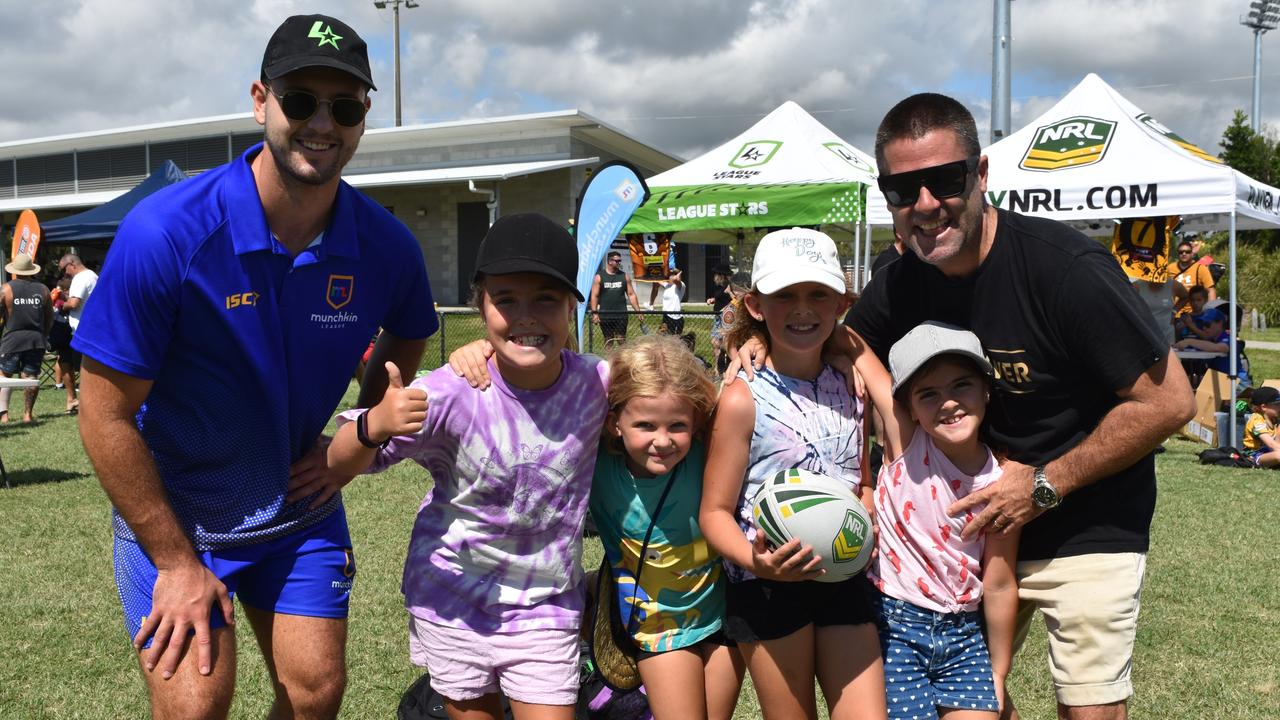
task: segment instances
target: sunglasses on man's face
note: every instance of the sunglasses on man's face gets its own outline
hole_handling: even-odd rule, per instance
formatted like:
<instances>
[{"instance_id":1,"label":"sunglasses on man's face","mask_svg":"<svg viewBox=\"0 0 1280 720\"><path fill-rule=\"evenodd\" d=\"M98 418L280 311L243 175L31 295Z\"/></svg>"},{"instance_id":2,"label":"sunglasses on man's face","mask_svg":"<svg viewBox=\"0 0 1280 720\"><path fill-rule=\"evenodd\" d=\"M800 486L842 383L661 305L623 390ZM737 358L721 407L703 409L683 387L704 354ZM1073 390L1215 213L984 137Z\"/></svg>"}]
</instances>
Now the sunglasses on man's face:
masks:
<instances>
[{"instance_id":1,"label":"sunglasses on man's face","mask_svg":"<svg viewBox=\"0 0 1280 720\"><path fill-rule=\"evenodd\" d=\"M966 159L911 171L879 176L878 185L890 206L901 207L912 205L918 200L921 187L927 187L933 197L940 200L955 197L963 194L968 184L969 177L977 168L979 156L975 155Z\"/></svg>"},{"instance_id":2,"label":"sunglasses on man's face","mask_svg":"<svg viewBox=\"0 0 1280 720\"><path fill-rule=\"evenodd\" d=\"M270 92L278 99L283 113L288 119L299 122L304 122L312 118L323 104L328 104L333 119L336 124L346 127L356 127L364 120L367 110L364 102L354 97L340 97L329 100L321 100L311 93L299 90L291 90L279 93L269 88Z\"/></svg>"}]
</instances>

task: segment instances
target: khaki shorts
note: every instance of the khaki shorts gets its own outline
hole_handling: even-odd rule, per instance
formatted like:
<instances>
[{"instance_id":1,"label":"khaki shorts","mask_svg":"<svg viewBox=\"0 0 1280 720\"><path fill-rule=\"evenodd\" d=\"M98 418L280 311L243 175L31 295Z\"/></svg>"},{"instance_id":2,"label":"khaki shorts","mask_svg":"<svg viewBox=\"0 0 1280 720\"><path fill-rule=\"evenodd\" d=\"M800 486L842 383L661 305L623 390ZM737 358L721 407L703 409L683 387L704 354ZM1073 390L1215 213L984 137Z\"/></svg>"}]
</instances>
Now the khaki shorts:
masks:
<instances>
[{"instance_id":1,"label":"khaki shorts","mask_svg":"<svg viewBox=\"0 0 1280 720\"><path fill-rule=\"evenodd\" d=\"M1123 701L1132 695L1131 669L1146 556L1140 553L1107 553L1017 563L1020 602L1014 652L1022 645L1037 608L1043 614L1048 632L1049 662L1058 702L1067 706L1103 705Z\"/></svg>"}]
</instances>

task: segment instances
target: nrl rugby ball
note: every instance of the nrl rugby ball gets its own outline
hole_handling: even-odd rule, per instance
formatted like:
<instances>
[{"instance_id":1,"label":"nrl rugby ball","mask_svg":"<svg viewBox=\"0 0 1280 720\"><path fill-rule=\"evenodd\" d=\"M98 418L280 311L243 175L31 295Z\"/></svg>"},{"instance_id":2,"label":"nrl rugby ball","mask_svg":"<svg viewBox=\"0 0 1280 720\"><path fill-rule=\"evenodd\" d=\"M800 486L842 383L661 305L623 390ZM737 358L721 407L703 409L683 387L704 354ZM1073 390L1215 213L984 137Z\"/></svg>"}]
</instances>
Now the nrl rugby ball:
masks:
<instances>
[{"instance_id":1,"label":"nrl rugby ball","mask_svg":"<svg viewBox=\"0 0 1280 720\"><path fill-rule=\"evenodd\" d=\"M780 546L794 538L813 548L813 553L821 557L821 566L827 571L816 579L821 582L842 582L864 570L869 561L874 544L871 522L865 508L848 484L821 474L802 469L789 469L778 473L758 490L753 500L753 516L758 529L774 547Z\"/></svg>"}]
</instances>

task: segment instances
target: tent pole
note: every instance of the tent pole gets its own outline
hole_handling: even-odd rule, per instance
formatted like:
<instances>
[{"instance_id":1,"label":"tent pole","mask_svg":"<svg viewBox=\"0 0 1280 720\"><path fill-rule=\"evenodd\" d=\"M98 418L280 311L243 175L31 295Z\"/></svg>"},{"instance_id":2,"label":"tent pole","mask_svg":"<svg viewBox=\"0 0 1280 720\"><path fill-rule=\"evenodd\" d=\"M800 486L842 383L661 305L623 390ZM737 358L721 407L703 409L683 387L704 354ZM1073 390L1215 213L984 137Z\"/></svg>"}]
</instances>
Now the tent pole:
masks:
<instances>
[{"instance_id":1,"label":"tent pole","mask_svg":"<svg viewBox=\"0 0 1280 720\"><path fill-rule=\"evenodd\" d=\"M863 279L863 288L869 283L870 277L870 271L872 260L872 251L871 244L872 238L870 224L864 221L866 240L864 250L864 267L867 268L867 274Z\"/></svg>"},{"instance_id":2,"label":"tent pole","mask_svg":"<svg viewBox=\"0 0 1280 720\"><path fill-rule=\"evenodd\" d=\"M1228 410L1229 416L1229 443L1223 443L1219 438L1219 446L1227 446L1234 447L1237 434L1237 416L1235 404L1238 393L1238 363L1237 340L1238 330L1236 321L1237 293L1237 258L1236 213L1233 207L1230 217L1229 250L1229 271L1231 282L1228 310L1229 344L1229 360L1231 396Z\"/></svg>"},{"instance_id":3,"label":"tent pole","mask_svg":"<svg viewBox=\"0 0 1280 720\"><path fill-rule=\"evenodd\" d=\"M852 284L850 290L855 290L860 288L861 268L861 245L862 241L861 230L861 222L855 221L853 229L854 229L853 261L852 265L853 271L850 280Z\"/></svg>"}]
</instances>

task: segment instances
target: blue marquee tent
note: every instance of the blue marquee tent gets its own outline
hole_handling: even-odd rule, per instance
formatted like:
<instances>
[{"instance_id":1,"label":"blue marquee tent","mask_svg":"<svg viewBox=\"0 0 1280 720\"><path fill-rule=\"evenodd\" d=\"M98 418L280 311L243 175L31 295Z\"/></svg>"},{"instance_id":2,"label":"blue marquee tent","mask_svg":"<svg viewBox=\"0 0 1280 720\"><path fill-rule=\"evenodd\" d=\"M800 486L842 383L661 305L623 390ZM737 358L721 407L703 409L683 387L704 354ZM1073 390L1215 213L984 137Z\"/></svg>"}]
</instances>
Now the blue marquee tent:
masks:
<instances>
[{"instance_id":1,"label":"blue marquee tent","mask_svg":"<svg viewBox=\"0 0 1280 720\"><path fill-rule=\"evenodd\" d=\"M84 212L57 220L41 223L42 242L65 244L107 243L114 237L121 220L140 200L162 188L185 179L186 175L173 161L167 160L139 184L124 194L108 202Z\"/></svg>"}]
</instances>

